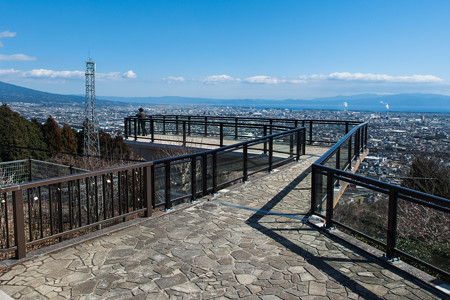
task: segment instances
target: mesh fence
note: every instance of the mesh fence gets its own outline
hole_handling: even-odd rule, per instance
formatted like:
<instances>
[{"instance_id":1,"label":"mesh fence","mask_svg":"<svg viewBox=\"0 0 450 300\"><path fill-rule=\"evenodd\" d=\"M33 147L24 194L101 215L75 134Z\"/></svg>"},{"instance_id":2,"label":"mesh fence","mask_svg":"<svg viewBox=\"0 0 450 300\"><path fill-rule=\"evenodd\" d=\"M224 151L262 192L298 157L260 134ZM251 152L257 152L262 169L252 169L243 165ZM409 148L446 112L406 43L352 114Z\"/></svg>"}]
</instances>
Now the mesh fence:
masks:
<instances>
[{"instance_id":1,"label":"mesh fence","mask_svg":"<svg viewBox=\"0 0 450 300\"><path fill-rule=\"evenodd\" d=\"M22 160L0 163L0 187L27 182L51 178L63 176L88 171L81 169L64 165L47 162L31 159L25 159L27 160Z\"/></svg>"}]
</instances>

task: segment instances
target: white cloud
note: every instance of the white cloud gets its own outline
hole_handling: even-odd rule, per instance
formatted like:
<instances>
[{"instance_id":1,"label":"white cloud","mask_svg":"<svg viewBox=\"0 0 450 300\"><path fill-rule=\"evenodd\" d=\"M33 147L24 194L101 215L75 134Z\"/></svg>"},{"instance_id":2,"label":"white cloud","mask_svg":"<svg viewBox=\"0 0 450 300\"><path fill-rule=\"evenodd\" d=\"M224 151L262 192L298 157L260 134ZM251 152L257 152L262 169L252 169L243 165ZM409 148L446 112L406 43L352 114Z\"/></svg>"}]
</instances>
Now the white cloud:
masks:
<instances>
[{"instance_id":1,"label":"white cloud","mask_svg":"<svg viewBox=\"0 0 450 300\"><path fill-rule=\"evenodd\" d=\"M0 69L0 76L4 76L13 75L21 77L30 78L41 78L64 79L77 79L84 78L86 72L82 71L58 71L46 69L34 69L29 71L25 71L12 69ZM124 73L117 72L103 73L96 73L96 77L100 80L109 81L119 80L128 78L132 79L138 76L131 70Z\"/></svg>"},{"instance_id":2,"label":"white cloud","mask_svg":"<svg viewBox=\"0 0 450 300\"><path fill-rule=\"evenodd\" d=\"M206 84L214 84L230 82L239 81L241 80L238 78L234 78L228 75L224 75L214 75L208 76L202 79L200 79L200 81Z\"/></svg>"},{"instance_id":3,"label":"white cloud","mask_svg":"<svg viewBox=\"0 0 450 300\"><path fill-rule=\"evenodd\" d=\"M254 76L244 79L244 82L248 83L257 84L276 84L285 83L296 84L305 83L308 81L304 79L306 78L296 78L292 79L280 78L273 77L260 75L261 76Z\"/></svg>"},{"instance_id":4,"label":"white cloud","mask_svg":"<svg viewBox=\"0 0 450 300\"><path fill-rule=\"evenodd\" d=\"M4 32L0 32L0 38L11 37L15 37L16 35L16 33L14 32L6 31L2 31Z\"/></svg>"},{"instance_id":5,"label":"white cloud","mask_svg":"<svg viewBox=\"0 0 450 300\"><path fill-rule=\"evenodd\" d=\"M14 37L16 34L15 32L5 31L1 32L0 33L0 38ZM0 40L0 47L4 47L3 43Z\"/></svg>"},{"instance_id":6,"label":"white cloud","mask_svg":"<svg viewBox=\"0 0 450 300\"><path fill-rule=\"evenodd\" d=\"M30 71L21 71L21 75L24 77L39 78L67 78L65 79L74 78L81 78L84 76L84 72L78 71L57 71L45 69L34 69Z\"/></svg>"},{"instance_id":7,"label":"white cloud","mask_svg":"<svg viewBox=\"0 0 450 300\"><path fill-rule=\"evenodd\" d=\"M170 82L168 83L177 82L185 82L185 78L181 76L175 77L177 76L169 76L165 78L162 79L165 81Z\"/></svg>"},{"instance_id":8,"label":"white cloud","mask_svg":"<svg viewBox=\"0 0 450 300\"><path fill-rule=\"evenodd\" d=\"M135 74L132 70L130 70L122 74L123 78L127 78L132 79L137 78L136 72Z\"/></svg>"},{"instance_id":9,"label":"white cloud","mask_svg":"<svg viewBox=\"0 0 450 300\"><path fill-rule=\"evenodd\" d=\"M3 55L1 53L0 55L0 60L11 61L32 61L36 60L36 57L31 57L24 54Z\"/></svg>"},{"instance_id":10,"label":"white cloud","mask_svg":"<svg viewBox=\"0 0 450 300\"><path fill-rule=\"evenodd\" d=\"M336 72L328 75L328 79L333 79L350 81L362 81L395 82L399 82L414 83L421 82L419 83L434 82L440 82L444 80L433 75L421 75L399 76L393 76L385 74L360 73Z\"/></svg>"},{"instance_id":11,"label":"white cloud","mask_svg":"<svg viewBox=\"0 0 450 300\"><path fill-rule=\"evenodd\" d=\"M383 74L361 73L337 72L326 75L322 74L302 75L292 79L286 78L280 78L268 76L253 76L242 80L247 83L258 84L279 84L283 83L300 84L316 81L336 80L349 81L361 81L403 83L434 83L443 82L444 80L433 75L421 75L399 76L394 76Z\"/></svg>"},{"instance_id":12,"label":"white cloud","mask_svg":"<svg viewBox=\"0 0 450 300\"><path fill-rule=\"evenodd\" d=\"M17 74L21 72L21 71L13 69L0 69L0 76L4 75L8 75Z\"/></svg>"}]
</instances>

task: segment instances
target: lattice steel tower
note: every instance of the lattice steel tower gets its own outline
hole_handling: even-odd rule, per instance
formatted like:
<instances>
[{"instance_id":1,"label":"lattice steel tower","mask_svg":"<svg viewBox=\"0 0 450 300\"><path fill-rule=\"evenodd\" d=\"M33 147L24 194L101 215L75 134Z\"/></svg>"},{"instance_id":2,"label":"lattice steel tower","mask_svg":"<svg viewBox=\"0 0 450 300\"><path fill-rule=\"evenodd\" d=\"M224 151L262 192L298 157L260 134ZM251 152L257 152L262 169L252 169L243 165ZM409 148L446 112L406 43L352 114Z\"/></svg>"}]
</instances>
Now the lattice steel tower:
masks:
<instances>
[{"instance_id":1,"label":"lattice steel tower","mask_svg":"<svg viewBox=\"0 0 450 300\"><path fill-rule=\"evenodd\" d=\"M86 62L85 81L86 92L85 103L85 110L84 133L84 155L100 156L99 128L99 124L97 116L96 108L95 91L95 63L90 59Z\"/></svg>"}]
</instances>

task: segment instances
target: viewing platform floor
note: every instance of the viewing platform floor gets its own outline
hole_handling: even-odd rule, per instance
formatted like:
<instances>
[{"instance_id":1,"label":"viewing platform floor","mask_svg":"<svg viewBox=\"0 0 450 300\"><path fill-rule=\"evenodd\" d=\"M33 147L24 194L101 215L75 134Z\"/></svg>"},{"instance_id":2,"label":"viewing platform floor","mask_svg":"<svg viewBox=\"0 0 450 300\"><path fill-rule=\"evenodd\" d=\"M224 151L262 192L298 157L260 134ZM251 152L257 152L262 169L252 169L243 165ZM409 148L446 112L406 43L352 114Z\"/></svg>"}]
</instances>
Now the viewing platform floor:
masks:
<instances>
[{"instance_id":1,"label":"viewing platform floor","mask_svg":"<svg viewBox=\"0 0 450 300\"><path fill-rule=\"evenodd\" d=\"M307 147L307 154L301 157L301 161L291 163L270 174L250 178L250 182L234 185L213 196L205 197L194 203L179 206L169 213L155 213L151 218L136 220L123 228L56 251L33 256L14 265L0 275L0 290L14 298L21 299L233 299L436 299L440 298L415 279L405 275L386 264L306 223L305 215L309 211L310 199L310 183L309 167L326 149Z\"/></svg>"}]
</instances>

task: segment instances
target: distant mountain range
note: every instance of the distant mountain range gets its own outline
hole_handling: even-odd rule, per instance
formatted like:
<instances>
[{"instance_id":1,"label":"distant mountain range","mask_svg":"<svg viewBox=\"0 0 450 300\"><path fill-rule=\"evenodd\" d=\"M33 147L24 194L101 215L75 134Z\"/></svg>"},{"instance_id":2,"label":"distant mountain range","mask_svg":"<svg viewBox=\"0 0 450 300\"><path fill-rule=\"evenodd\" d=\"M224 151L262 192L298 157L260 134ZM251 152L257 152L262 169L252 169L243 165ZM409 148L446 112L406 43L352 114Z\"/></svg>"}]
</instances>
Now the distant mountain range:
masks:
<instances>
[{"instance_id":1,"label":"distant mountain range","mask_svg":"<svg viewBox=\"0 0 450 300\"><path fill-rule=\"evenodd\" d=\"M388 105L390 111L429 112L441 112L450 113L450 96L435 94L417 94L399 94L389 95L363 94L348 96L340 96L325 98L319 98L311 100L292 99L280 100L254 99L217 99L182 97L169 96L163 97L127 97L97 96L97 106L116 104L114 105L127 105L132 104L146 106L154 104L159 105L197 105L242 107L273 108L306 109L343 110L346 102L349 110L378 111L386 111ZM26 88L6 83L0 81L0 102L16 102L45 103L49 105L68 104L77 104L82 105L84 102L84 96L74 95L63 95L44 92Z\"/></svg>"}]
</instances>

